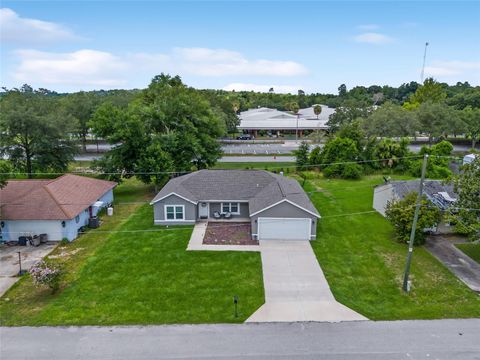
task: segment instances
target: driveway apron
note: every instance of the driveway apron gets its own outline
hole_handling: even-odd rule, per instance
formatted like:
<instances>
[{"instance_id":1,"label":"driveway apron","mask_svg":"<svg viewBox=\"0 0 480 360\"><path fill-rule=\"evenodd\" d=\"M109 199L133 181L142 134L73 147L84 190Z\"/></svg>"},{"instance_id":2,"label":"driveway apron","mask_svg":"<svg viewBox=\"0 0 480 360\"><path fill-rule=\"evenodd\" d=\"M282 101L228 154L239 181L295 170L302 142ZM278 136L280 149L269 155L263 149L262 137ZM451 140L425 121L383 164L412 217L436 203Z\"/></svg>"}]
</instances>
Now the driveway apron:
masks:
<instances>
[{"instance_id":1,"label":"driveway apron","mask_svg":"<svg viewBox=\"0 0 480 360\"><path fill-rule=\"evenodd\" d=\"M291 241L269 240L260 242L260 246L265 292L265 304L250 317L246 322L281 322L304 321L319 321L332 322L362 320L368 319L336 301L332 293L309 242L305 241Z\"/></svg>"}]
</instances>

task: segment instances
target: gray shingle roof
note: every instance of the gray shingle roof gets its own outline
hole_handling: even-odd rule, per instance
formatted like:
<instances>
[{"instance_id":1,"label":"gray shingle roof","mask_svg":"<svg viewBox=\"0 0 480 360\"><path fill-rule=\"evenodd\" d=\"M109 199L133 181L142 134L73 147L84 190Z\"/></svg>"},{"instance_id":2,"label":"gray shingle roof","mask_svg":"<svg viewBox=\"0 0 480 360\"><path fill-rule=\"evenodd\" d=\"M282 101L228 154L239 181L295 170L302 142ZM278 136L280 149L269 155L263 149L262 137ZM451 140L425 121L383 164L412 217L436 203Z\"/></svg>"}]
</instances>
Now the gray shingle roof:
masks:
<instances>
[{"instance_id":1,"label":"gray shingle roof","mask_svg":"<svg viewBox=\"0 0 480 360\"><path fill-rule=\"evenodd\" d=\"M449 184L445 184L440 180L425 180L424 185L424 195L431 201L439 207L445 209L450 205L451 205L449 201L446 201L444 197L439 193L447 193L450 198L455 199L459 197L454 190L453 185ZM409 180L407 181L395 181L391 182L393 192L400 200L409 193L413 192L418 193L419 186L420 180Z\"/></svg>"},{"instance_id":2,"label":"gray shingle roof","mask_svg":"<svg viewBox=\"0 0 480 360\"><path fill-rule=\"evenodd\" d=\"M274 174L261 170L201 170L196 172L175 178L169 181L156 196L152 201L152 203L170 194L175 193L194 202L218 200L239 200L248 201L251 214L256 212L285 199L317 215L318 212L298 182L294 179Z\"/></svg>"}]
</instances>

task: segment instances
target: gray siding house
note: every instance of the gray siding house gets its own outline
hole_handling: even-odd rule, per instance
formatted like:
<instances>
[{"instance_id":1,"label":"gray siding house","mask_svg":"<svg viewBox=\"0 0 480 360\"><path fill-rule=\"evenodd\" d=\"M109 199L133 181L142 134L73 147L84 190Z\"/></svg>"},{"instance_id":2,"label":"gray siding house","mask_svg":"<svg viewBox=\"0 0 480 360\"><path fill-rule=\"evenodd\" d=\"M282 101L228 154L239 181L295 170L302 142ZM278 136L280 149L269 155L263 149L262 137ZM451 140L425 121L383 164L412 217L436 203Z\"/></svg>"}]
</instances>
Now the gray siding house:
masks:
<instances>
[{"instance_id":1,"label":"gray siding house","mask_svg":"<svg viewBox=\"0 0 480 360\"><path fill-rule=\"evenodd\" d=\"M202 170L172 179L171 179L150 203L154 208L154 223L158 225L174 225L193 224L198 221L219 221L219 216L224 221L250 221L252 237L259 240L311 240L316 238L316 225L320 215L298 182L293 179L261 170Z\"/></svg>"}]
</instances>

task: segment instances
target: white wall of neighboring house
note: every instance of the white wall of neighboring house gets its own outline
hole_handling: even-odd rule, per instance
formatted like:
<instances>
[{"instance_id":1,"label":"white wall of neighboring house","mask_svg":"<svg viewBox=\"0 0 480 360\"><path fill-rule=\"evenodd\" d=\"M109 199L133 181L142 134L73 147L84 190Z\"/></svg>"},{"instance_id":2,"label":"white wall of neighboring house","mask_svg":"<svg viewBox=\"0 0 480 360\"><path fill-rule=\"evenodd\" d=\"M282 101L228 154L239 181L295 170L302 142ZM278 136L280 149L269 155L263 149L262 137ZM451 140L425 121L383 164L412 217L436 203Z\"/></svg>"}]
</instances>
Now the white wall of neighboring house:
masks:
<instances>
[{"instance_id":1,"label":"white wall of neighboring house","mask_svg":"<svg viewBox=\"0 0 480 360\"><path fill-rule=\"evenodd\" d=\"M20 236L26 236L35 235L46 233L48 236L48 240L62 240L64 231L60 220L3 220L4 224L2 231L3 240L10 241L17 241Z\"/></svg>"},{"instance_id":2,"label":"white wall of neighboring house","mask_svg":"<svg viewBox=\"0 0 480 360\"><path fill-rule=\"evenodd\" d=\"M394 199L393 189L392 184L385 184L380 186L375 187L374 191L373 202L373 208L377 211L383 216L385 216L385 212L388 202Z\"/></svg>"},{"instance_id":3,"label":"white wall of neighboring house","mask_svg":"<svg viewBox=\"0 0 480 360\"><path fill-rule=\"evenodd\" d=\"M84 226L88 226L89 218L90 217L89 206L88 206L83 210L77 216L72 219L62 220L3 220L3 226L1 229L2 239L6 241L17 241L19 236L27 236L43 234L47 234L48 241L59 241L65 238L71 241L77 238L79 229ZM92 207L92 215L96 216L103 206L104 208L113 202L113 190L111 190L106 193L98 200L104 202L102 207ZM65 226L61 226L63 221L65 222Z\"/></svg>"}]
</instances>

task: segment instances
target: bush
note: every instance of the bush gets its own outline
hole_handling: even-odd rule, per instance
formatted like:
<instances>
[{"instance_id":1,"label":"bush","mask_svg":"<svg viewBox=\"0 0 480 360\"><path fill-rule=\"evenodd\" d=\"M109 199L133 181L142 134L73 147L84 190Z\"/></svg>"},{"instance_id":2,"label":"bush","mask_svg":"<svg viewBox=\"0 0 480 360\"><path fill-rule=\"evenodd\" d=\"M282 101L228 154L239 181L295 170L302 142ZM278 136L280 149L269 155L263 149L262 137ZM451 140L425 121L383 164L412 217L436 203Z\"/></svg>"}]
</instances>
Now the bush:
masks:
<instances>
[{"instance_id":1,"label":"bush","mask_svg":"<svg viewBox=\"0 0 480 360\"><path fill-rule=\"evenodd\" d=\"M385 213L386 217L393 225L396 235L397 241L408 244L411 233L416 202L417 197L417 193L411 192L405 196L402 200L396 201L388 202ZM431 228L437 225L441 220L441 214L440 210L424 197L421 202L417 225L415 233L414 245L420 245L424 244L426 237L425 229Z\"/></svg>"},{"instance_id":2,"label":"bush","mask_svg":"<svg viewBox=\"0 0 480 360\"><path fill-rule=\"evenodd\" d=\"M53 294L59 289L61 277L63 274L62 270L56 265L48 264L43 260L41 260L34 265L33 265L29 271L35 285L38 286L48 286L52 291Z\"/></svg>"},{"instance_id":3,"label":"bush","mask_svg":"<svg viewBox=\"0 0 480 360\"><path fill-rule=\"evenodd\" d=\"M362 175L362 168L360 165L351 163L353 164L344 164L343 169L341 177L345 179L359 179Z\"/></svg>"}]
</instances>

